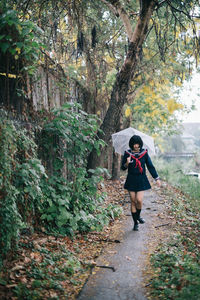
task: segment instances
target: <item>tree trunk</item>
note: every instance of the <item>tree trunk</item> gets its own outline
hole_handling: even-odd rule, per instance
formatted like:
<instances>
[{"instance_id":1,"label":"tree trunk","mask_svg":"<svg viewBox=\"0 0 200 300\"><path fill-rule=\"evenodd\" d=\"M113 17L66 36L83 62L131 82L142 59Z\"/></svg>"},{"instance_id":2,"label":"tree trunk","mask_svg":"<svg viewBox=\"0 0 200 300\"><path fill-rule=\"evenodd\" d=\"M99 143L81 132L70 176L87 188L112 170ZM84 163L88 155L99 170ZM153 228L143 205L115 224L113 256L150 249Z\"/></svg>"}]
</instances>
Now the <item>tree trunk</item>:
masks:
<instances>
[{"instance_id":1,"label":"tree trunk","mask_svg":"<svg viewBox=\"0 0 200 300\"><path fill-rule=\"evenodd\" d=\"M112 145L112 142L111 144L110 151L112 151L112 157L113 155L112 162L112 180L118 180L120 177L120 173L121 159L121 155L115 152ZM121 116L120 120L120 124L118 128L117 127L117 131L119 131L123 129L123 120ZM111 150L112 148L113 150Z\"/></svg>"},{"instance_id":2,"label":"tree trunk","mask_svg":"<svg viewBox=\"0 0 200 300\"><path fill-rule=\"evenodd\" d=\"M118 154L114 152L113 153L113 157L112 172L112 180L118 180L120 177L120 172L121 158L120 154Z\"/></svg>"},{"instance_id":3,"label":"tree trunk","mask_svg":"<svg viewBox=\"0 0 200 300\"><path fill-rule=\"evenodd\" d=\"M111 139L111 134L115 132L120 125L120 115L121 117L123 107L126 102L127 95L129 90L129 85L140 59L138 54L145 39L147 33L149 21L153 13L157 1L151 0L142 0L141 2L142 6L140 15L134 31L132 37L130 33L130 26L129 29L128 36L131 37L128 51L125 61L117 75L113 88L108 109L101 127L102 132L98 132L98 137L103 140L108 144ZM95 150L90 153L88 160L88 168L95 168L101 165L101 161L104 153L103 151L99 158ZM114 1L113 5L117 4L117 8L119 11L119 1Z\"/></svg>"}]
</instances>

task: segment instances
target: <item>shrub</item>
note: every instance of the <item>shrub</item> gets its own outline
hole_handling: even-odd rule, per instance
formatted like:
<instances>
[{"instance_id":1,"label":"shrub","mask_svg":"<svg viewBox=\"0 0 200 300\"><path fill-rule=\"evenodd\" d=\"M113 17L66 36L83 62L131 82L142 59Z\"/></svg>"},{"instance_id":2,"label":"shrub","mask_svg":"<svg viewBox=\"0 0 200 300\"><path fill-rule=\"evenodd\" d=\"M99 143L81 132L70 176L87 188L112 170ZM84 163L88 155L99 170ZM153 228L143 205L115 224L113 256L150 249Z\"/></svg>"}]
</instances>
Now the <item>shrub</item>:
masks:
<instances>
[{"instance_id":1,"label":"shrub","mask_svg":"<svg viewBox=\"0 0 200 300\"><path fill-rule=\"evenodd\" d=\"M80 105L65 104L62 108L58 109L53 112L54 116L52 121L47 121L42 130L37 136L37 142L39 146L36 143L34 134L23 129L10 120L4 111L1 111L0 128L0 237L0 264L5 257L8 257L8 253L16 250L19 237L20 229L31 228L32 230L41 225L49 231L64 234L68 234L72 235L77 231L101 230L105 224L108 224L110 218L114 218L120 214L120 208L111 205L105 209L99 205L104 201L105 195L98 192L98 183L103 179L103 175L107 170L99 168L92 170L87 170L87 156L94 147L98 152L104 144L102 140L98 140L96 135L98 128L98 121L95 116L89 115L82 111Z\"/></svg>"},{"instance_id":2,"label":"shrub","mask_svg":"<svg viewBox=\"0 0 200 300\"><path fill-rule=\"evenodd\" d=\"M99 168L95 170L87 170L87 156L94 147L98 152L104 144L102 140L98 140L96 135L98 128L97 119L95 116L87 114L81 110L81 106L67 103L62 108L54 110L55 118L44 126L42 137L40 144L44 161L52 161L48 165L49 179L43 182L42 188L45 195L42 212L42 218L45 222L49 230L56 230L63 234L73 234L75 230L83 231L87 231L93 228L101 228L106 223L108 218L103 212L97 213L96 210L104 198L104 194L98 194L97 184L103 179L103 174L107 170Z\"/></svg>"},{"instance_id":3,"label":"shrub","mask_svg":"<svg viewBox=\"0 0 200 300\"><path fill-rule=\"evenodd\" d=\"M34 217L41 202L42 194L39 184L42 176L45 176L45 172L40 160L37 159L36 145L30 132L28 135L26 130L17 128L11 120L7 119L7 116L5 112L1 110L0 127L0 168L1 172L0 177L0 249L1 260L11 249L15 250L17 246L17 242L19 237L19 230L24 226L24 222L29 221L29 226L34 225Z\"/></svg>"}]
</instances>

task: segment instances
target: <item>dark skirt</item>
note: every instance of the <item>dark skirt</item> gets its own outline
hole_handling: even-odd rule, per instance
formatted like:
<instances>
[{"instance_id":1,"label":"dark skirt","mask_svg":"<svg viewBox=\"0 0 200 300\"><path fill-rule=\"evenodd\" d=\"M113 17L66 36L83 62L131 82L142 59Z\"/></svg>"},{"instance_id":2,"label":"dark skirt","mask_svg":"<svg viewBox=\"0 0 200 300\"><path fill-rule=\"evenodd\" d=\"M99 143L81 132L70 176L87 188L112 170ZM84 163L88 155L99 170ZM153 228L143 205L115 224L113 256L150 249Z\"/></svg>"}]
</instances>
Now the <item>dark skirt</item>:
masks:
<instances>
[{"instance_id":1,"label":"dark skirt","mask_svg":"<svg viewBox=\"0 0 200 300\"><path fill-rule=\"evenodd\" d=\"M151 188L151 186L147 177L146 174L135 174L137 175L128 174L127 177L126 181L123 187L129 191L142 191L147 190Z\"/></svg>"}]
</instances>

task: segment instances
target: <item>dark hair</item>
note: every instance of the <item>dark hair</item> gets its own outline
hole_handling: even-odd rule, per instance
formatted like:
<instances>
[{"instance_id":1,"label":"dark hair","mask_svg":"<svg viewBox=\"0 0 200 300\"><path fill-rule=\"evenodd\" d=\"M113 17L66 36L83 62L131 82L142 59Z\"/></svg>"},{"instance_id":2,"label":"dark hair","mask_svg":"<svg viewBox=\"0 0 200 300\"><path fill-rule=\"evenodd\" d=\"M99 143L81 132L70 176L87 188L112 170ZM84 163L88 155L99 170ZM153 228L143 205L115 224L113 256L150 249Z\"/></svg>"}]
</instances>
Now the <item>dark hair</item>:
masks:
<instances>
[{"instance_id":1,"label":"dark hair","mask_svg":"<svg viewBox=\"0 0 200 300\"><path fill-rule=\"evenodd\" d=\"M132 150L133 149L133 145L138 144L139 144L141 150L143 146L143 142L140 136L136 135L133 135L129 141L129 146Z\"/></svg>"}]
</instances>

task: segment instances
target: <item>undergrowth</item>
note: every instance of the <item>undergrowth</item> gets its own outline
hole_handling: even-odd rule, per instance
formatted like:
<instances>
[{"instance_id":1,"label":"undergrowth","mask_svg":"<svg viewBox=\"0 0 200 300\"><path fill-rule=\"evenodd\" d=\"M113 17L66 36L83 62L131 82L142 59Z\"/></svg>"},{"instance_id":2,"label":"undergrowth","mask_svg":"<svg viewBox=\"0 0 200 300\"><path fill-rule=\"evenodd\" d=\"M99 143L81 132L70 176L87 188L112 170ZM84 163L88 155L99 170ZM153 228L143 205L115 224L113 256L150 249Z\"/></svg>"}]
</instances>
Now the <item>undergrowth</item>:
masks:
<instances>
[{"instance_id":1,"label":"undergrowth","mask_svg":"<svg viewBox=\"0 0 200 300\"><path fill-rule=\"evenodd\" d=\"M189 178L185 175L181 174L177 175L177 172L174 176L174 164L168 165L166 169L164 164L163 169L159 170L159 174L169 181L171 186L167 192L170 197L171 215L176 219L176 233L167 244L163 243L152 257L151 259L155 274L151 283L151 297L154 299L161 299L166 300L170 299L175 300L199 299L200 281L200 242L199 238L200 228L199 207L200 183L197 178Z\"/></svg>"},{"instance_id":2,"label":"undergrowth","mask_svg":"<svg viewBox=\"0 0 200 300\"><path fill-rule=\"evenodd\" d=\"M159 159L156 162L157 169L161 179L165 180L171 185L178 188L183 192L187 194L191 199L190 201L196 205L200 208L200 181L197 177L186 175L187 174L192 170L193 170L192 160L179 162L167 162L163 160Z\"/></svg>"},{"instance_id":3,"label":"undergrowth","mask_svg":"<svg viewBox=\"0 0 200 300\"><path fill-rule=\"evenodd\" d=\"M41 230L50 233L73 236L77 232L86 232L92 230L100 231L110 220L120 214L121 210L114 204L104 207L105 194L98 192L98 185L102 183L104 175L107 170L99 168L95 170L87 170L87 156L94 147L98 153L104 145L103 141L97 138L98 122L96 116L88 114L81 110L81 106L67 103L62 107L52 112L52 120L45 120L42 128L34 132L27 131L16 122L11 121L5 112L1 110L0 127L0 230L0 269L4 260L13 257L16 252L21 231L26 230L32 231Z\"/></svg>"},{"instance_id":4,"label":"undergrowth","mask_svg":"<svg viewBox=\"0 0 200 300\"><path fill-rule=\"evenodd\" d=\"M17 248L20 232L26 222L29 223L29 227L33 227L35 225L37 217L36 215L41 205L42 197L42 192L39 186L40 181L42 176L46 176L44 168L37 156L37 148L31 133L28 134L25 129L18 129L13 122L8 119L5 112L1 112L0 125L0 205L0 266L3 258L10 255L10 252L14 252Z\"/></svg>"},{"instance_id":5,"label":"undergrowth","mask_svg":"<svg viewBox=\"0 0 200 300\"><path fill-rule=\"evenodd\" d=\"M63 298L68 298L64 288L64 283L66 280L66 278L74 278L69 280L73 280L73 284L76 285L76 280L78 284L78 278L76 278L76 272L80 275L83 271L83 267L80 262L77 258L74 253L66 249L64 245L58 246L53 249L49 249L45 246L41 247L31 254L33 258L29 264L25 272L24 277L29 278L29 282L21 282L14 288L13 293L18 299L44 299L46 296L46 290L50 290L51 299L58 299L57 293Z\"/></svg>"}]
</instances>

